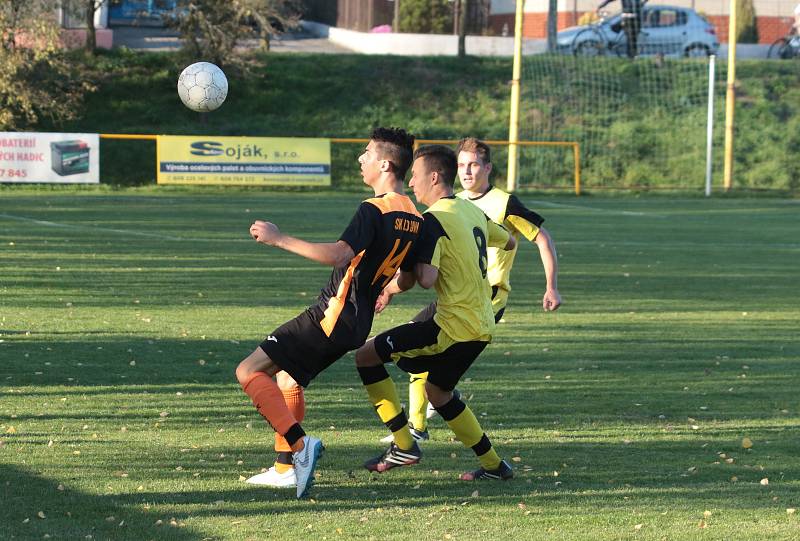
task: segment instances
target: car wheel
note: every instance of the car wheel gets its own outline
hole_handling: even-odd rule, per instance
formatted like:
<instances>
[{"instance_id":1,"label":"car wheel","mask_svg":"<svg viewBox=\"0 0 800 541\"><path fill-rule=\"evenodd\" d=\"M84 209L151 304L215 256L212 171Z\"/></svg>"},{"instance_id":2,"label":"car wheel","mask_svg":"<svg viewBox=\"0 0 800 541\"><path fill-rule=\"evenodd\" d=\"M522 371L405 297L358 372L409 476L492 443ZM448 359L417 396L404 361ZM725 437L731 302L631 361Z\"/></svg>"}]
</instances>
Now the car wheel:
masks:
<instances>
[{"instance_id":1,"label":"car wheel","mask_svg":"<svg viewBox=\"0 0 800 541\"><path fill-rule=\"evenodd\" d=\"M700 44L694 44L685 49L684 54L685 57L696 58L704 58L710 56L710 50L707 46Z\"/></svg>"},{"instance_id":2,"label":"car wheel","mask_svg":"<svg viewBox=\"0 0 800 541\"><path fill-rule=\"evenodd\" d=\"M777 40L770 46L767 57L771 59L784 59L791 58L792 54L792 50L790 46L789 40L784 37Z\"/></svg>"}]
</instances>

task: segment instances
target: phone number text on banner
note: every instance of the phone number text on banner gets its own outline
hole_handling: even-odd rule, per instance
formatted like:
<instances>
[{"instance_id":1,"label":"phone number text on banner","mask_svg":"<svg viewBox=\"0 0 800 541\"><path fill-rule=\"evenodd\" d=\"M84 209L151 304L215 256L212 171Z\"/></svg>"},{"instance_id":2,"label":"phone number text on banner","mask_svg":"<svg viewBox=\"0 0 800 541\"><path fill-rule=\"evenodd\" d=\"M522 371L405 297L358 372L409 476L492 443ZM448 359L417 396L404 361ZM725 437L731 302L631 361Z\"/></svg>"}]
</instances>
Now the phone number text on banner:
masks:
<instances>
[{"instance_id":1,"label":"phone number text on banner","mask_svg":"<svg viewBox=\"0 0 800 541\"><path fill-rule=\"evenodd\" d=\"M318 138L278 138L191 136L157 136L157 183L162 184L265 185L306 186L327 186L331 185L330 164L330 140Z\"/></svg>"}]
</instances>

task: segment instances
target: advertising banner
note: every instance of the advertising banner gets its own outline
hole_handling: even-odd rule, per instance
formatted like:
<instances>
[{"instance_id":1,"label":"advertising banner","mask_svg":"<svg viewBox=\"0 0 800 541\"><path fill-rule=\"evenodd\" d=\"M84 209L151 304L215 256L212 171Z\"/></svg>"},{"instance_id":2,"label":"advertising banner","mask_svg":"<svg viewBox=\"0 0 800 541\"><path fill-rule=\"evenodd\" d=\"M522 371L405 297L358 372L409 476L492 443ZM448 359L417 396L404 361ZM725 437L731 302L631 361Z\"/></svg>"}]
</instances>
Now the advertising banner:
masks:
<instances>
[{"instance_id":1,"label":"advertising banner","mask_svg":"<svg viewBox=\"0 0 800 541\"><path fill-rule=\"evenodd\" d=\"M157 184L267 185L302 186L329 186L331 182L330 167L330 140L315 138L229 137L197 136L157 136Z\"/></svg>"},{"instance_id":2,"label":"advertising banner","mask_svg":"<svg viewBox=\"0 0 800 541\"><path fill-rule=\"evenodd\" d=\"M71 133L0 132L0 183L99 183L99 134Z\"/></svg>"}]
</instances>

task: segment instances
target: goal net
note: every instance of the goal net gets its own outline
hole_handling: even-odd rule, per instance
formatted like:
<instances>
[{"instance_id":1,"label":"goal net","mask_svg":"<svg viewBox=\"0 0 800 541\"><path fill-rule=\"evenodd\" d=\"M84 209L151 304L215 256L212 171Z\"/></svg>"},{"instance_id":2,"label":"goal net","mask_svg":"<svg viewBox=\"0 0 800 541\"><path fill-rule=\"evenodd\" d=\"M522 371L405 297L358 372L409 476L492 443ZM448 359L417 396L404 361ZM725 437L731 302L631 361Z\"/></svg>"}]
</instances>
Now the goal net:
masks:
<instances>
[{"instance_id":1,"label":"goal net","mask_svg":"<svg viewBox=\"0 0 800 541\"><path fill-rule=\"evenodd\" d=\"M633 61L615 56L583 57L570 54L545 54L524 57L522 69L519 139L535 141L577 141L580 145L582 185L587 189L702 189L705 177L709 63L708 58L687 58L641 57ZM569 188L572 182L573 160L568 148L554 147L529 147L520 149L519 188ZM720 118L720 92L716 91L715 117ZM714 130L721 133L724 126L716 125Z\"/></svg>"}]
</instances>

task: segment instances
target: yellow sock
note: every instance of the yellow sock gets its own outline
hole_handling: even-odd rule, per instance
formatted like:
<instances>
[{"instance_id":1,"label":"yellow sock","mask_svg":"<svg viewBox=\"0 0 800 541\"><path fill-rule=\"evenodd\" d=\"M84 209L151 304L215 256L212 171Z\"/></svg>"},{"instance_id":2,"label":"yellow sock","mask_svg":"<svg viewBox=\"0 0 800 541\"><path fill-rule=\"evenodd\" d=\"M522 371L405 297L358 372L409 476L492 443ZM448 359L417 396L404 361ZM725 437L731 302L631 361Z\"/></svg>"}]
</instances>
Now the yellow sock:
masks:
<instances>
[{"instance_id":1,"label":"yellow sock","mask_svg":"<svg viewBox=\"0 0 800 541\"><path fill-rule=\"evenodd\" d=\"M483 431L473 412L462 402L454 397L440 413L459 440L467 447L472 449L476 454L482 467L487 470L494 470L499 467L501 460L499 456L494 450L490 441Z\"/></svg>"},{"instance_id":2,"label":"yellow sock","mask_svg":"<svg viewBox=\"0 0 800 541\"><path fill-rule=\"evenodd\" d=\"M416 430L423 431L427 428L427 424L426 411L428 403L427 397L425 393L425 384L428 372L420 374L411 374L409 386L409 399L408 414L410 423Z\"/></svg>"},{"instance_id":3,"label":"yellow sock","mask_svg":"<svg viewBox=\"0 0 800 541\"><path fill-rule=\"evenodd\" d=\"M400 401L395 384L391 378L388 377L377 382L365 385L369 397L381 420L393 432L395 444L401 449L407 450L413 447L414 441L409 429L406 416L400 405Z\"/></svg>"},{"instance_id":4,"label":"yellow sock","mask_svg":"<svg viewBox=\"0 0 800 541\"><path fill-rule=\"evenodd\" d=\"M274 467L277 473L282 474L294 468L295 467L291 464L284 464L276 462L275 461Z\"/></svg>"}]
</instances>

